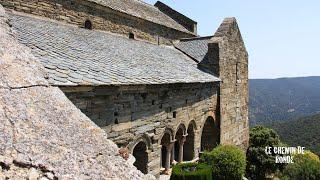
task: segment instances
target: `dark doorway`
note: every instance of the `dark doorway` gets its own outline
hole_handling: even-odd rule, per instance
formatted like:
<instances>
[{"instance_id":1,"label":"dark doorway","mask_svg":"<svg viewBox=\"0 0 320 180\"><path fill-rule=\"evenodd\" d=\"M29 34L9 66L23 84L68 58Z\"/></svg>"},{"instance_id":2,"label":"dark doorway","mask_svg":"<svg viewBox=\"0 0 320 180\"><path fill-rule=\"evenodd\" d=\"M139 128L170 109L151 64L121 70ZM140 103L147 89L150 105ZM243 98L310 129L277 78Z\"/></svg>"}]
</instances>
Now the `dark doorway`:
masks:
<instances>
[{"instance_id":1,"label":"dark doorway","mask_svg":"<svg viewBox=\"0 0 320 180\"><path fill-rule=\"evenodd\" d=\"M136 166L138 170L140 170L142 173L147 174L148 172L147 163L148 165L148 155L146 151L147 151L147 147L145 143L143 142L139 142L135 147L133 151L133 156L135 157L136 161L134 162L134 166Z\"/></svg>"},{"instance_id":2,"label":"dark doorway","mask_svg":"<svg viewBox=\"0 0 320 180\"><path fill-rule=\"evenodd\" d=\"M213 118L212 117L208 117L203 127L201 139L201 151L210 151L220 143L220 137L219 139L220 134L218 126L215 123Z\"/></svg>"}]
</instances>

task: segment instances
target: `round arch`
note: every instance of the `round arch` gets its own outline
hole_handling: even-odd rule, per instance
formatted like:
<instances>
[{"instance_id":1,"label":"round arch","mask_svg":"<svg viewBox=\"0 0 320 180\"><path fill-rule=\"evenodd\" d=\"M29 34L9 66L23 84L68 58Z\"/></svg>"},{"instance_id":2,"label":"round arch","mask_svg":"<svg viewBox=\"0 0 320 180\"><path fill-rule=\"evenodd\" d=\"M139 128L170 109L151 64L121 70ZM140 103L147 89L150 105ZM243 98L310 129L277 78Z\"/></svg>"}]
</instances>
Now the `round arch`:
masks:
<instances>
[{"instance_id":1,"label":"round arch","mask_svg":"<svg viewBox=\"0 0 320 180\"><path fill-rule=\"evenodd\" d=\"M134 166L143 173L146 174L148 173L148 149L149 151L152 147L152 142L149 136L145 134L140 136L139 137L130 143L127 146L131 153L135 158Z\"/></svg>"},{"instance_id":2,"label":"round arch","mask_svg":"<svg viewBox=\"0 0 320 180\"><path fill-rule=\"evenodd\" d=\"M189 129L191 125L192 126L194 130L197 130L197 125L195 121L193 120L192 120L188 123L188 127Z\"/></svg>"},{"instance_id":3,"label":"round arch","mask_svg":"<svg viewBox=\"0 0 320 180\"><path fill-rule=\"evenodd\" d=\"M177 129L175 133L175 140L173 152L173 157L175 161L179 162L183 161L183 144L185 141L186 133L186 129L184 124L180 124Z\"/></svg>"},{"instance_id":4,"label":"round arch","mask_svg":"<svg viewBox=\"0 0 320 180\"><path fill-rule=\"evenodd\" d=\"M166 128L162 134L160 139L159 140L158 144L161 145L161 142L165 135L168 134L170 137L170 141L174 141L174 131L170 128Z\"/></svg>"},{"instance_id":5,"label":"round arch","mask_svg":"<svg viewBox=\"0 0 320 180\"><path fill-rule=\"evenodd\" d=\"M138 138L133 141L132 141L128 144L128 148L130 151L132 155L133 151L133 150L136 145L141 142L144 142L146 144L147 148L147 150L152 150L152 143L151 138L147 135L145 134L138 137Z\"/></svg>"},{"instance_id":6,"label":"round arch","mask_svg":"<svg viewBox=\"0 0 320 180\"><path fill-rule=\"evenodd\" d=\"M202 127L201 132L201 151L205 151L206 150L210 151L220 143L220 130L218 125L215 121L213 117L209 116L205 121Z\"/></svg>"},{"instance_id":7,"label":"round arch","mask_svg":"<svg viewBox=\"0 0 320 180\"><path fill-rule=\"evenodd\" d=\"M140 141L140 142L136 144L133 148L132 153L136 160L135 161L133 165L139 170L143 173L146 174L148 173L148 158L147 145L144 141Z\"/></svg>"},{"instance_id":8,"label":"round arch","mask_svg":"<svg viewBox=\"0 0 320 180\"><path fill-rule=\"evenodd\" d=\"M159 145L161 145L161 156L160 167L164 167L166 172L167 171L168 171L170 167L171 159L171 155L172 147L171 145L173 141L174 143L174 135L172 129L166 128L163 133L160 139L159 140Z\"/></svg>"},{"instance_id":9,"label":"round arch","mask_svg":"<svg viewBox=\"0 0 320 180\"><path fill-rule=\"evenodd\" d=\"M182 130L183 134L181 135L186 135L186 126L182 123L180 124L178 124L180 125L176 128L174 136L174 139L176 139L176 136L179 130Z\"/></svg>"}]
</instances>

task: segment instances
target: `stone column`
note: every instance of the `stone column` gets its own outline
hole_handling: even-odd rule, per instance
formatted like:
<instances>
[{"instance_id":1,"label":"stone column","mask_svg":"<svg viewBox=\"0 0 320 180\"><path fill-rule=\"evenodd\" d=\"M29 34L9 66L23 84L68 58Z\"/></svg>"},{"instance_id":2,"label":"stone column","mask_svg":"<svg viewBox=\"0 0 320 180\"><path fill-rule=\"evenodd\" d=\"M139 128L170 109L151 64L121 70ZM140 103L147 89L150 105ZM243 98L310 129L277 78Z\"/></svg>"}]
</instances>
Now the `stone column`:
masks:
<instances>
[{"instance_id":1,"label":"stone column","mask_svg":"<svg viewBox=\"0 0 320 180\"><path fill-rule=\"evenodd\" d=\"M188 135L183 135L183 136L179 142L179 154L178 161L179 163L183 161L183 150L184 144L186 140L186 136Z\"/></svg>"},{"instance_id":2,"label":"stone column","mask_svg":"<svg viewBox=\"0 0 320 180\"><path fill-rule=\"evenodd\" d=\"M199 158L199 155L201 151L201 134L202 136L201 132L200 128L196 130L194 130L194 151L193 149L194 153L194 157L192 158L196 159Z\"/></svg>"},{"instance_id":3,"label":"stone column","mask_svg":"<svg viewBox=\"0 0 320 180\"><path fill-rule=\"evenodd\" d=\"M171 160L171 156L172 150L174 143L175 142L169 142L171 143L166 146L167 150L166 148L167 152L166 154L165 169L164 174L168 174L169 172Z\"/></svg>"},{"instance_id":4,"label":"stone column","mask_svg":"<svg viewBox=\"0 0 320 180\"><path fill-rule=\"evenodd\" d=\"M172 165L175 160L175 143L173 143L171 150L171 156L170 159L171 157L170 161L170 165L171 163Z\"/></svg>"}]
</instances>

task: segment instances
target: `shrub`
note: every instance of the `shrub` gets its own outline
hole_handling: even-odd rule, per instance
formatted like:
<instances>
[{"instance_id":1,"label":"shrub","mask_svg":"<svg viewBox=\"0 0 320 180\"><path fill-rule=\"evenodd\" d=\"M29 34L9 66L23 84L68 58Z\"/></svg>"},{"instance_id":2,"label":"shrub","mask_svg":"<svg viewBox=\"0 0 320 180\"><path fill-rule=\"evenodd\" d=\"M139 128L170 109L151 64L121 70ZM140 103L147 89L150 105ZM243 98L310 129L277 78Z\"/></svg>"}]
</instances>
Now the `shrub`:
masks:
<instances>
[{"instance_id":1,"label":"shrub","mask_svg":"<svg viewBox=\"0 0 320 180\"><path fill-rule=\"evenodd\" d=\"M304 155L307 156L311 159L315 161L320 162L320 160L319 156L315 154L310 151L306 151Z\"/></svg>"},{"instance_id":2,"label":"shrub","mask_svg":"<svg viewBox=\"0 0 320 180\"><path fill-rule=\"evenodd\" d=\"M302 179L309 180L319 180L320 178L320 161L318 156L310 152L306 152L305 154L298 154L294 155L293 159L294 163L292 164L287 165L283 172L283 176L282 179L298 180Z\"/></svg>"},{"instance_id":3,"label":"shrub","mask_svg":"<svg viewBox=\"0 0 320 180\"><path fill-rule=\"evenodd\" d=\"M172 176L171 174L170 180L212 180L212 176L211 167L207 165L203 164L191 163L187 163L183 164L178 164L174 166L173 165L172 172Z\"/></svg>"},{"instance_id":4,"label":"shrub","mask_svg":"<svg viewBox=\"0 0 320 180\"><path fill-rule=\"evenodd\" d=\"M205 163L211 166L212 170L213 179L226 180L241 180L245 173L246 164L246 160L245 155L242 150L234 146L228 146L230 145L226 146L219 146L214 149L210 152L205 152L202 156L200 160L200 161Z\"/></svg>"},{"instance_id":5,"label":"shrub","mask_svg":"<svg viewBox=\"0 0 320 180\"><path fill-rule=\"evenodd\" d=\"M260 126L257 126L250 130L250 134L249 147L247 151L247 159L246 176L251 179L264 179L267 174L275 173L275 172L283 170L285 164L275 164L275 153L269 155L265 153L265 148L270 147L285 146L280 140L279 136L274 130Z\"/></svg>"}]
</instances>

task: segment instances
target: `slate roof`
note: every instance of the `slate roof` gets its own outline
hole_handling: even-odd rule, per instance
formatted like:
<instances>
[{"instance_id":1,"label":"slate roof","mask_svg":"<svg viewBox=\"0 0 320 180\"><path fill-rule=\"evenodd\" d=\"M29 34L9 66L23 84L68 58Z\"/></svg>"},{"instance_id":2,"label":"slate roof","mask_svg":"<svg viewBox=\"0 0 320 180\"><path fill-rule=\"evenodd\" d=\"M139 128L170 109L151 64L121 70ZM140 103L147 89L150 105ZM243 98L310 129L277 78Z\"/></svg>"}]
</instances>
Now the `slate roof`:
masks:
<instances>
[{"instance_id":1,"label":"slate roof","mask_svg":"<svg viewBox=\"0 0 320 180\"><path fill-rule=\"evenodd\" d=\"M207 37L200 37L187 39L183 39L179 41L179 42L175 44L175 47L189 56L195 60L199 62L200 62L206 59L207 58L206 55L208 51L208 44L210 40L213 36L209 36Z\"/></svg>"},{"instance_id":2,"label":"slate roof","mask_svg":"<svg viewBox=\"0 0 320 180\"><path fill-rule=\"evenodd\" d=\"M155 84L186 83L208 82L219 81L219 79L198 69L196 62L173 47L156 45L145 42L134 40L100 31L88 30L56 22L44 20L32 17L10 14L10 21L17 34L19 42L31 48L32 52L41 62L45 67L49 75L49 81L52 85L61 86L91 85L95 86L104 85Z\"/></svg>"},{"instance_id":3,"label":"slate roof","mask_svg":"<svg viewBox=\"0 0 320 180\"><path fill-rule=\"evenodd\" d=\"M162 12L156 7L139 0L86 0L92 2L93 2L100 5L108 7L114 10L134 16L140 18L145 19L151 22L162 25L184 32L191 34L194 34L168 16Z\"/></svg>"}]
</instances>

